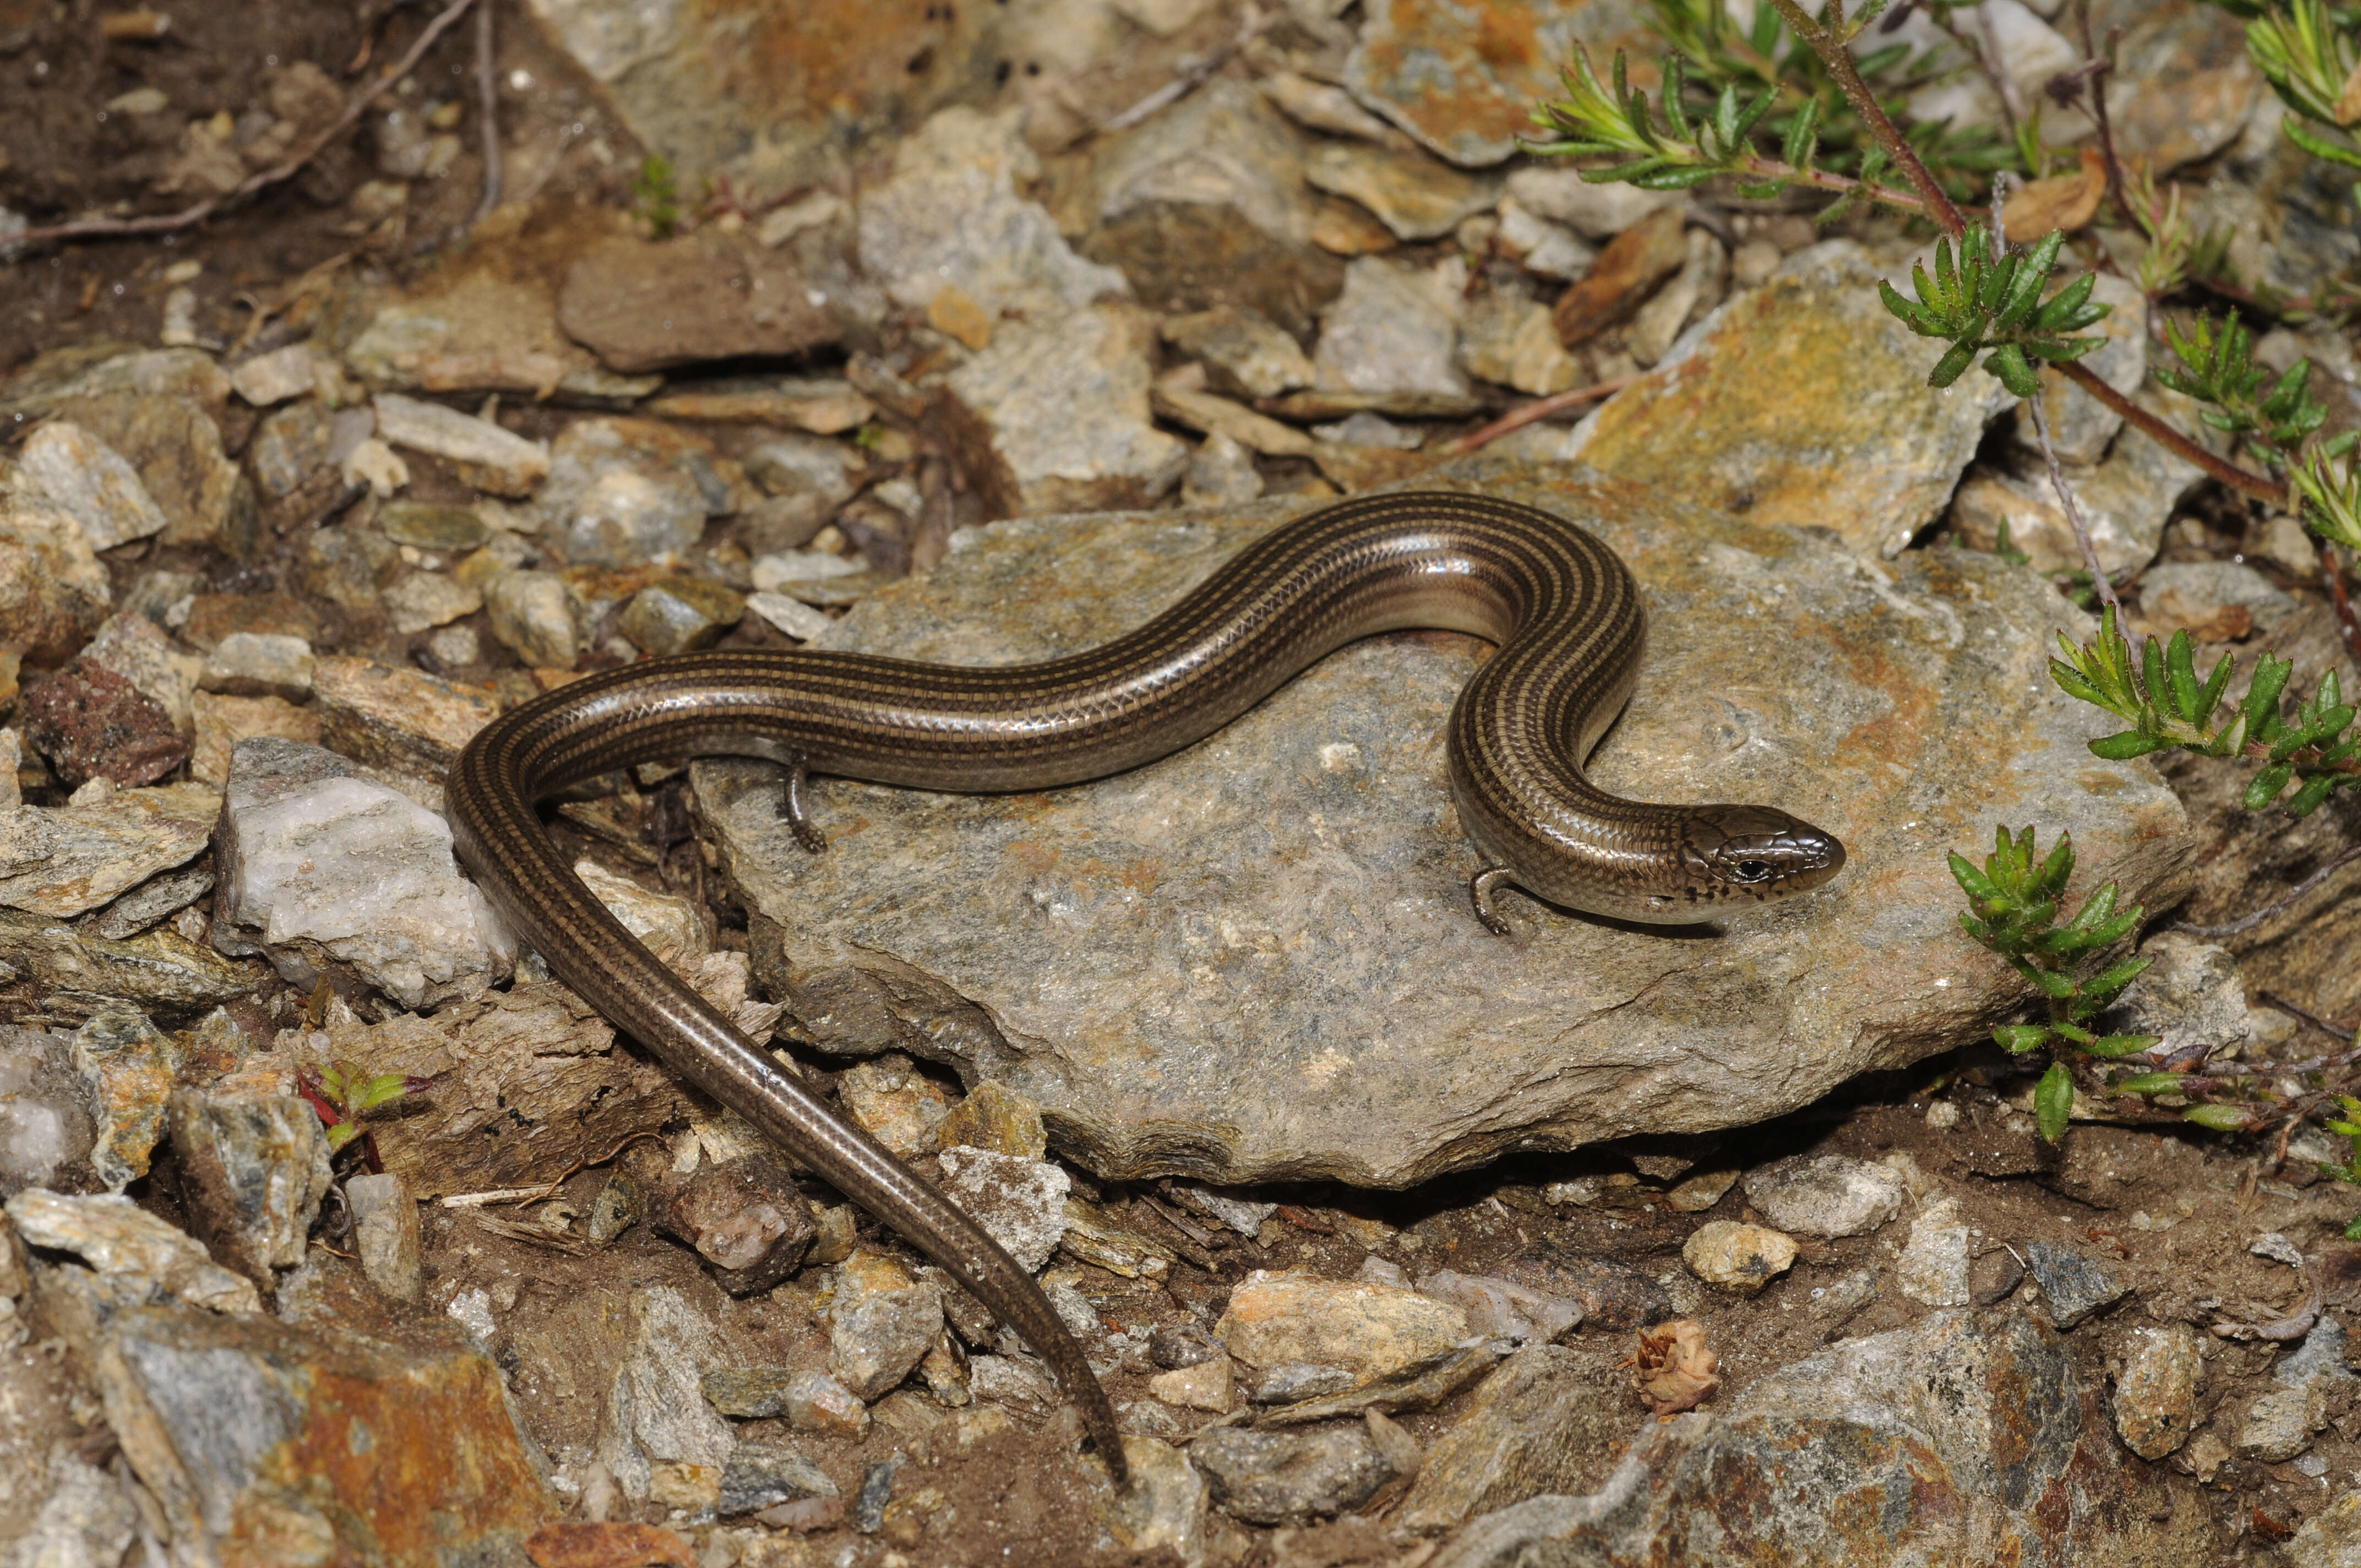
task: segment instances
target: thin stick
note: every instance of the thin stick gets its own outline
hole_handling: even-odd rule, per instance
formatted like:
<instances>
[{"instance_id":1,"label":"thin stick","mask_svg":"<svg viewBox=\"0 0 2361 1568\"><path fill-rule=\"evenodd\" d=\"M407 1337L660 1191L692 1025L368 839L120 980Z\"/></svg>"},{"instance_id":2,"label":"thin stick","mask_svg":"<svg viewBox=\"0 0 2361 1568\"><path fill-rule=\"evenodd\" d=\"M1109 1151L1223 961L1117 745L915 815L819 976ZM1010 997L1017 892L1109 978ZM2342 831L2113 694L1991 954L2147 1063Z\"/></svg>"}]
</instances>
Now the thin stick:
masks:
<instances>
[{"instance_id":1,"label":"thin stick","mask_svg":"<svg viewBox=\"0 0 2361 1568\"><path fill-rule=\"evenodd\" d=\"M1638 373L1544 397L1513 411L1478 430L1447 444L1442 450L1447 455L1464 455L1518 429L1581 404L1613 395L1642 378Z\"/></svg>"},{"instance_id":2,"label":"thin stick","mask_svg":"<svg viewBox=\"0 0 2361 1568\"><path fill-rule=\"evenodd\" d=\"M2086 64L2085 86L2090 95L2092 116L2107 175L2108 193L2120 212L2130 212L2124 192L2124 170L2114 141L2105 96L2105 82L2114 68L2113 55L2122 29L2111 27L2108 56L2101 57L2093 47L2088 0L2078 0L2077 12Z\"/></svg>"},{"instance_id":3,"label":"thin stick","mask_svg":"<svg viewBox=\"0 0 2361 1568\"><path fill-rule=\"evenodd\" d=\"M431 20L409 50L371 86L355 96L335 121L286 162L250 176L231 191L173 214L127 219L90 219L22 231L5 237L12 247L65 239L102 236L110 237L172 232L196 225L226 203L296 176L330 144L348 130L369 106L415 65L435 40L465 14L477 0L456 0Z\"/></svg>"},{"instance_id":4,"label":"thin stick","mask_svg":"<svg viewBox=\"0 0 2361 1568\"><path fill-rule=\"evenodd\" d=\"M2051 478L2079 546L2096 591L2103 604L2122 619L2122 608L2110 579L2098 560L2092 537L2054 451L2040 393L2024 401L2030 411L2039 446Z\"/></svg>"},{"instance_id":5,"label":"thin stick","mask_svg":"<svg viewBox=\"0 0 2361 1568\"><path fill-rule=\"evenodd\" d=\"M2263 1004L2295 1017L2303 1023L2340 1041L2352 1038L2356 1031L2348 1030L2269 991L2259 991L2257 997Z\"/></svg>"},{"instance_id":6,"label":"thin stick","mask_svg":"<svg viewBox=\"0 0 2361 1568\"><path fill-rule=\"evenodd\" d=\"M467 225L470 229L483 222L500 204L502 183L501 147L498 117L498 80L494 29L494 0L481 0L476 14L476 81L478 95L483 170L481 197Z\"/></svg>"},{"instance_id":7,"label":"thin stick","mask_svg":"<svg viewBox=\"0 0 2361 1568\"><path fill-rule=\"evenodd\" d=\"M2210 938L2239 935L2255 928L2293 906L2345 866L2361 861L2361 844L2356 844L2332 859L2279 899L2235 920L2219 926L2202 926L2179 921L2170 929Z\"/></svg>"},{"instance_id":8,"label":"thin stick","mask_svg":"<svg viewBox=\"0 0 2361 1568\"><path fill-rule=\"evenodd\" d=\"M1974 50L1980 69L1995 90L2007 123L2006 128L2010 141L2015 144L2026 114L2026 105L2014 78L2004 69L2003 53L1990 8L1979 3L1975 7L1982 39L1982 48Z\"/></svg>"}]
</instances>

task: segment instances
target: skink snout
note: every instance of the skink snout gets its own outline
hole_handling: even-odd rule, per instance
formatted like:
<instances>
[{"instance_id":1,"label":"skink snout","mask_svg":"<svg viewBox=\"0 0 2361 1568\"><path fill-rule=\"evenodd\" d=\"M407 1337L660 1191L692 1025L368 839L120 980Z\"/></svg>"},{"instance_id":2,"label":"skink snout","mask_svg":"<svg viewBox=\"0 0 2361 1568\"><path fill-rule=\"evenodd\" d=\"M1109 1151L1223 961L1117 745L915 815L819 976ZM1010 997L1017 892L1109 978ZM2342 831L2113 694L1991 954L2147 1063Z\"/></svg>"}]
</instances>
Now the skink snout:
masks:
<instances>
[{"instance_id":1,"label":"skink snout","mask_svg":"<svg viewBox=\"0 0 2361 1568\"><path fill-rule=\"evenodd\" d=\"M1847 855L1842 843L1832 835L1774 808L1752 806L1704 806L1694 815L1687 860L1709 887L1700 890L1707 898L1747 898L1767 901L1817 889L1831 881L1844 866Z\"/></svg>"}]
</instances>

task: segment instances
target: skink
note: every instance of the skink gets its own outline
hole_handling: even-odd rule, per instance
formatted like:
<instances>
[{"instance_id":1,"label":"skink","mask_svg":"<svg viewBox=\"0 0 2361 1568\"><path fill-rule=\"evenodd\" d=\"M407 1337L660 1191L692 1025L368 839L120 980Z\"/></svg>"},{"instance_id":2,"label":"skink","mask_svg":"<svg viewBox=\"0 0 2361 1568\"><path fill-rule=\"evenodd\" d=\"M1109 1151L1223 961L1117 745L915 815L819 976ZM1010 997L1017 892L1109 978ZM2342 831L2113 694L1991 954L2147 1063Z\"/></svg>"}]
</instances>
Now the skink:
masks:
<instances>
[{"instance_id":1,"label":"skink","mask_svg":"<svg viewBox=\"0 0 2361 1568\"><path fill-rule=\"evenodd\" d=\"M1032 1278L966 1215L752 1043L633 938L574 874L538 819L536 801L569 784L641 762L709 754L754 755L786 765L786 816L807 850L822 844L806 812L806 779L816 773L956 793L1035 790L1090 780L1163 757L1218 729L1330 651L1370 634L1414 627L1467 631L1499 645L1462 692L1449 722L1448 769L1460 818L1486 862L1471 882L1476 914L1497 933L1509 929L1496 896L1506 884L1572 910L1645 922L1694 922L1729 905L1777 899L1824 885L1844 864L1843 846L1830 835L1767 806L1638 804L1593 787L1582 770L1589 751L1629 698L1642 650L1644 610L1623 562L1589 532L1539 510L1476 496L1436 490L1356 498L1299 518L1267 533L1147 625L1091 651L1034 664L965 668L819 650L721 652L654 659L585 677L513 709L478 734L452 769L446 792L458 850L494 904L556 975L700 1090L740 1113L950 1272L1052 1366L1118 1481L1126 1470L1114 1410L1084 1356Z\"/></svg>"}]
</instances>

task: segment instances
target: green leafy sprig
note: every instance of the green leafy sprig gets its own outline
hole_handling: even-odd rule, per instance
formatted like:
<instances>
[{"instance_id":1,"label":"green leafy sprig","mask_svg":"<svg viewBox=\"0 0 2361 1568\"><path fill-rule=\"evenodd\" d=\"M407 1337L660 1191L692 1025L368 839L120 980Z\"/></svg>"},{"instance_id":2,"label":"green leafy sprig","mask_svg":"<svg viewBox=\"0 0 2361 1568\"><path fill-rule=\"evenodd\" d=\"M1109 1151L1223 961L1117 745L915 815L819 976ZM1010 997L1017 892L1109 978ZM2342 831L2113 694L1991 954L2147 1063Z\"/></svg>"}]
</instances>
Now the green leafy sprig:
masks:
<instances>
[{"instance_id":1,"label":"green leafy sprig","mask_svg":"<svg viewBox=\"0 0 2361 1568\"><path fill-rule=\"evenodd\" d=\"M2105 345L2104 337L2063 336L2103 319L2111 308L2091 301L2096 275L2084 274L2044 302L2040 295L2063 244L2063 234L2054 231L2026 252L2009 251L1980 225L1963 236L1956 265L1949 238L1938 239L1931 279L1923 265L1913 265L1915 300L1906 298L1889 282L1880 281L1880 293L1888 310L1921 336L1947 340L1950 345L1929 374L1928 385L1940 389L1953 384L1980 353L1986 353L1983 367L2019 398L2037 396L2040 384L2033 362L2074 360Z\"/></svg>"},{"instance_id":2,"label":"green leafy sprig","mask_svg":"<svg viewBox=\"0 0 2361 1568\"><path fill-rule=\"evenodd\" d=\"M677 173L672 161L659 154L650 153L644 157L631 183L633 211L647 225L653 238L669 238L680 230L684 214Z\"/></svg>"},{"instance_id":3,"label":"green leafy sprig","mask_svg":"<svg viewBox=\"0 0 2361 1568\"><path fill-rule=\"evenodd\" d=\"M2168 647L2148 636L2137 663L2109 610L2093 642L2077 645L2060 632L2062 657L2050 660L2051 676L2061 689L2130 723L2134 728L2090 742L2090 751L2107 760L2125 760L2172 747L2210 757L2246 757L2264 763L2243 796L2247 810L2263 810L2295 784L2285 807L2297 817L2309 815L2338 789L2361 786L2361 735L2348 736L2356 709L2344 702L2336 672L2324 671L2312 698L2297 703L2292 718L2281 713L2281 700L2293 674L2293 662L2263 652L2242 699L2224 704L2233 674L2233 657L2225 652L2208 675L2199 679L2187 630L2177 631Z\"/></svg>"},{"instance_id":4,"label":"green leafy sprig","mask_svg":"<svg viewBox=\"0 0 2361 1568\"><path fill-rule=\"evenodd\" d=\"M1664 84L1656 101L1629 82L1627 56L1619 51L1610 65L1610 83L1601 83L1585 50L1577 46L1572 69L1564 73L1565 98L1537 105L1533 121L1551 139L1525 144L1529 151L1548 156L1609 158L1618 161L1582 172L1587 183L1627 182L1651 191L1686 190L1725 173L1734 178L1740 195L1769 200L1797 182L1834 192L1839 199L1817 215L1825 223L1861 199L1915 212L1923 211L1923 199L1915 192L1882 183L1892 168L1883 150L1872 145L1850 177L1819 168L1820 134L1827 110L1820 96L1808 96L1779 124L1766 124L1781 92L1774 86L1742 94L1737 80L1727 81L1695 112L1687 105L1690 65L1677 53L1663 62ZM1780 157L1764 156L1753 145L1758 133L1779 135Z\"/></svg>"},{"instance_id":5,"label":"green leafy sprig","mask_svg":"<svg viewBox=\"0 0 2361 1568\"><path fill-rule=\"evenodd\" d=\"M2075 862L2070 835L2061 835L2048 856L2037 858L2035 830L2030 825L2015 836L2003 825L1982 868L1955 851L1949 863L1971 906L1960 918L1968 936L2004 959L2042 995L2048 1015L2045 1022L1998 1026L1993 1037L2004 1048L2020 1057L2047 1049L2052 1058L2035 1091L2037 1120L2044 1140L2055 1143L2065 1132L2075 1087L2069 1055L2104 1059L2131 1056L2157 1045L2157 1036L2099 1034L2089 1025L2151 962L2133 956L2108 961L2106 952L2135 931L2144 913L2140 905L2118 908L2118 885L2108 882L2062 921L2064 895Z\"/></svg>"},{"instance_id":6,"label":"green leafy sprig","mask_svg":"<svg viewBox=\"0 0 2361 1568\"><path fill-rule=\"evenodd\" d=\"M2234 434L2266 462L2281 466L2325 421L2328 410L2308 392L2309 360L2299 360L2274 380L2267 367L2253 363L2249 332L2232 311L2218 327L2209 315L2198 314L2185 334L2178 322L2167 318L2167 336L2179 364L2160 363L2153 372L2162 385L2207 405L2200 415L2212 427Z\"/></svg>"},{"instance_id":7,"label":"green leafy sprig","mask_svg":"<svg viewBox=\"0 0 2361 1568\"><path fill-rule=\"evenodd\" d=\"M2361 551L2361 466L2353 457L2356 432L2347 432L2308 451L2303 464L2291 469L2290 478L2304 501L2301 521L2322 540Z\"/></svg>"},{"instance_id":8,"label":"green leafy sprig","mask_svg":"<svg viewBox=\"0 0 2361 1568\"><path fill-rule=\"evenodd\" d=\"M2247 53L2292 113L2279 122L2288 138L2312 156L2349 167L2361 168L2361 153L2346 131L2361 115L2361 104L2348 95L2361 46L2356 46L2355 19L2350 12L2332 11L2323 0L2294 0L2290 8L2256 4L2251 0L2217 0L2224 8L2251 18L2246 28Z\"/></svg>"},{"instance_id":9,"label":"green leafy sprig","mask_svg":"<svg viewBox=\"0 0 2361 1568\"><path fill-rule=\"evenodd\" d=\"M357 1138L368 1138L361 1121L369 1113L405 1097L420 1093L434 1086L433 1076L393 1074L372 1075L352 1062L340 1060L324 1069L313 1065L303 1068L298 1077L299 1091L322 1119L332 1155L340 1153ZM378 1166L372 1140L363 1146L371 1169Z\"/></svg>"}]
</instances>

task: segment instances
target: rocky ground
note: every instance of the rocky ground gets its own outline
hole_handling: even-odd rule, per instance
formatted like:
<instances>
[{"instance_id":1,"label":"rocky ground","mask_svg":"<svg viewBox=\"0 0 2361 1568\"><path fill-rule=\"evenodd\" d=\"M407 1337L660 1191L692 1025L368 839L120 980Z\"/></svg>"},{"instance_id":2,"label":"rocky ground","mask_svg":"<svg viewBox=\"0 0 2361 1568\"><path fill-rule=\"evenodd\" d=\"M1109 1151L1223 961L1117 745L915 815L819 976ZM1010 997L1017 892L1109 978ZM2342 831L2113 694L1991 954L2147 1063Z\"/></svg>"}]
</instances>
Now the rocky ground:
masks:
<instances>
[{"instance_id":1,"label":"rocky ground","mask_svg":"<svg viewBox=\"0 0 2361 1568\"><path fill-rule=\"evenodd\" d=\"M1963 938L1944 853L2032 821L2147 907L2145 974L2108 1023L2254 1063L2334 1057L2361 1018L2361 865L2257 926L2211 938L2361 838L2353 795L2302 822L2240 810L2235 765L2100 762L2086 744L2114 726L2048 683L2054 638L2093 625L2051 580L2081 562L2019 409L1985 376L1928 392L1933 355L1876 303L1927 239L1895 218L1587 183L1515 141L1571 46L1650 48L1638 6L1161 0L666 7L309 4L125 11L0 2L0 1552L12 1563L1208 1564L2361 1563L2361 1251L2337 1137L2226 1137L2101 1098L2051 1146L1990 1029L2030 1005L2011 971ZM613 1031L510 936L453 860L441 774L493 716L583 673L693 647L829 646L966 663L1042 658L1137 625L1253 536L1340 493L1414 481L1529 499L1591 526L1630 560L1651 601L1650 666L1595 772L1634 795L1777 801L1840 833L1851 860L1832 889L1725 928L1642 932L1513 900L1506 944L1468 917L1441 724L1483 648L1443 632L1384 638L1335 655L1213 740L1125 777L1038 797L943 797L823 780L820 858L788 842L773 768L681 759L572 791L548 818L595 891L709 1000L994 1229L1084 1343L1124 1417L1134 1486L1118 1493L1030 1351L936 1269ZM2359 680L2304 536L2061 385L2047 406L2059 453L2138 628ZM2174 180L2253 286L2324 298L2357 259L2349 187L2289 145L2230 15L2190 0L2094 4L2123 34L2109 102L2125 151ZM2102 376L2194 430L2188 404L2149 380L2164 305L2112 274ZM2263 360L2308 358L2333 432L2361 425L2351 341L2327 316L2257 323ZM2027 93L2081 57L2042 7L1990 0L1993 38ZM220 203L203 220L132 236L38 232ZM1915 110L1990 119L1990 87L1960 75ZM1504 433L1500 414L1586 387L1601 392ZM2138 236L2097 227L2076 243L2128 269Z\"/></svg>"}]
</instances>

